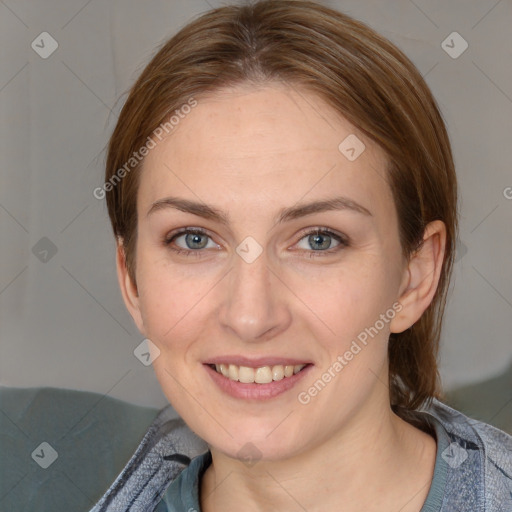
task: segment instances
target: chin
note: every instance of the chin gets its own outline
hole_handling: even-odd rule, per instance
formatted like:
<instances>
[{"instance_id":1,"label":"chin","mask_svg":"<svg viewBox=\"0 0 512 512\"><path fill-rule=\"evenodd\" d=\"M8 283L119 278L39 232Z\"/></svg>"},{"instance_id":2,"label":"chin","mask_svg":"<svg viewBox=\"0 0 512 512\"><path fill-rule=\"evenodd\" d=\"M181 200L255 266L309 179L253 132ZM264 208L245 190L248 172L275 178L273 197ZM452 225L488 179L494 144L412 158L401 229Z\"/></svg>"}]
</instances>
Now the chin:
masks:
<instances>
[{"instance_id":1,"label":"chin","mask_svg":"<svg viewBox=\"0 0 512 512\"><path fill-rule=\"evenodd\" d=\"M215 432L211 432L211 426L206 426L203 435L196 431L207 443L211 448L221 452L231 458L243 461L249 465L255 461L276 461L286 459L294 456L306 449L304 434L289 431L277 422L259 419L255 422L253 418L240 422L235 426L225 424L225 428L229 431L230 435L220 428Z\"/></svg>"}]
</instances>

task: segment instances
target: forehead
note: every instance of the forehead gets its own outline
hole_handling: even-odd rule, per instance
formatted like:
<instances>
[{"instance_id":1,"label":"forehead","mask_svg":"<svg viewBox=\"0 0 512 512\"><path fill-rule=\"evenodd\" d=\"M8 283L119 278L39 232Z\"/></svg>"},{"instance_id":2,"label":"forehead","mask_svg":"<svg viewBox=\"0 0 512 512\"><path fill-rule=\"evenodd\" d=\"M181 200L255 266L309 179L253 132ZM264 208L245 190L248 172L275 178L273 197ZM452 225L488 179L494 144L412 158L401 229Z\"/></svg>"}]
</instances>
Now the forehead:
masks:
<instances>
[{"instance_id":1,"label":"forehead","mask_svg":"<svg viewBox=\"0 0 512 512\"><path fill-rule=\"evenodd\" d=\"M240 207L245 211L276 208L305 200L344 195L365 205L388 207L391 196L385 177L385 158L381 150L319 97L306 90L281 84L274 84L261 87L245 85L222 90L201 98L197 98L197 105L181 118L170 134L156 145L145 158L138 197L140 207L144 208L167 194L206 202L224 209ZM352 157L362 151L356 159Z\"/></svg>"}]
</instances>

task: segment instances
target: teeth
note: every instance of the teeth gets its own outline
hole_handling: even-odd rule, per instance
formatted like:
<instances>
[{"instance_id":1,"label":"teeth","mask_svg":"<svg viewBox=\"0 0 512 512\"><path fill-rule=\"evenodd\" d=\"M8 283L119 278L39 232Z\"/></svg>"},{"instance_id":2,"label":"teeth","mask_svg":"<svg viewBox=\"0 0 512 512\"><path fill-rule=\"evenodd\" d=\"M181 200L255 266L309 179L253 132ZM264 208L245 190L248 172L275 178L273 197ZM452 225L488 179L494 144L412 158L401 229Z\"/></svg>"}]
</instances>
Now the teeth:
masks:
<instances>
[{"instance_id":1,"label":"teeth","mask_svg":"<svg viewBox=\"0 0 512 512\"><path fill-rule=\"evenodd\" d=\"M261 367L256 369L254 373L254 382L261 384L269 383L272 382L272 369L268 366L264 366L266 367Z\"/></svg>"},{"instance_id":2,"label":"teeth","mask_svg":"<svg viewBox=\"0 0 512 512\"><path fill-rule=\"evenodd\" d=\"M233 380L237 381L239 376L239 370L238 366L231 364L229 366L228 377L232 380Z\"/></svg>"},{"instance_id":3,"label":"teeth","mask_svg":"<svg viewBox=\"0 0 512 512\"><path fill-rule=\"evenodd\" d=\"M274 381L278 381L283 379L284 377L284 367L281 365L277 365L272 367L272 378Z\"/></svg>"},{"instance_id":4,"label":"teeth","mask_svg":"<svg viewBox=\"0 0 512 512\"><path fill-rule=\"evenodd\" d=\"M215 368L217 372L234 381L239 381L243 383L250 383L265 384L274 381L278 381L296 374L306 366L305 364L295 365L282 365L266 366L255 368L233 365L235 364L216 364Z\"/></svg>"},{"instance_id":5,"label":"teeth","mask_svg":"<svg viewBox=\"0 0 512 512\"><path fill-rule=\"evenodd\" d=\"M239 373L238 380L243 383L253 383L254 381L254 369L249 367L240 366L239 369Z\"/></svg>"},{"instance_id":6,"label":"teeth","mask_svg":"<svg viewBox=\"0 0 512 512\"><path fill-rule=\"evenodd\" d=\"M220 364L220 372L226 377L228 377L229 373L228 366L224 364Z\"/></svg>"}]
</instances>

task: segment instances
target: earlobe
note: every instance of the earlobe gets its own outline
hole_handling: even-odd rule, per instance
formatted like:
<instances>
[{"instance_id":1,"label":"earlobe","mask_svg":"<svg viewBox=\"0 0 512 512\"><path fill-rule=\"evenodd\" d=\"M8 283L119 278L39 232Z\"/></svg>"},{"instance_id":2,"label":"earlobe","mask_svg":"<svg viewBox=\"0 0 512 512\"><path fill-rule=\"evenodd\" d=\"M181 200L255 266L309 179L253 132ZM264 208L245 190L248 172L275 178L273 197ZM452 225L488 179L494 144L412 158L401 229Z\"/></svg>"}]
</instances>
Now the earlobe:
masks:
<instances>
[{"instance_id":1,"label":"earlobe","mask_svg":"<svg viewBox=\"0 0 512 512\"><path fill-rule=\"evenodd\" d=\"M404 279L402 283L400 296L398 300L402 304L402 309L393 319L390 326L391 332L396 333L403 332L419 320L432 301L438 285L445 253L446 239L446 226L442 221L436 220L428 224L425 230L422 245L411 257L405 270Z\"/></svg>"},{"instance_id":2,"label":"earlobe","mask_svg":"<svg viewBox=\"0 0 512 512\"><path fill-rule=\"evenodd\" d=\"M128 310L141 334L145 335L144 328L140 307L138 291L129 274L126 263L125 249L124 248L123 241L120 237L117 242L116 257L116 263L118 280L121 292L125 305Z\"/></svg>"}]
</instances>

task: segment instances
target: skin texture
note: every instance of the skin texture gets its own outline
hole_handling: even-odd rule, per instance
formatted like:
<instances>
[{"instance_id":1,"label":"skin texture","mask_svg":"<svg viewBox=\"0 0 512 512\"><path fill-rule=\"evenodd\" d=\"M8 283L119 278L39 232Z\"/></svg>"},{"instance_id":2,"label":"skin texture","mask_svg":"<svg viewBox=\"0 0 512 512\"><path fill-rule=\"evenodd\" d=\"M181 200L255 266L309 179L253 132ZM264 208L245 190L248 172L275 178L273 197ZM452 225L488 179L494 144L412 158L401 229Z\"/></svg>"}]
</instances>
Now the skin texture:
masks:
<instances>
[{"instance_id":1,"label":"skin texture","mask_svg":"<svg viewBox=\"0 0 512 512\"><path fill-rule=\"evenodd\" d=\"M201 509L207 512L215 510L341 510L366 510L418 512L426 498L433 473L436 447L435 439L393 415L389 405L387 343L390 332L402 332L418 320L433 298L444 252L445 228L439 220L428 225L422 247L409 262L403 258L398 236L398 221L391 192L385 177L385 155L313 93L275 83L259 87L245 85L220 91L198 100L198 106L145 158L138 197L138 234L136 254L136 287L127 274L121 243L118 248L118 274L124 300L139 330L161 350L153 364L158 380L171 404L193 430L210 445L213 461L201 482ZM293 357L315 365L294 388L269 400L260 401L229 397L213 383L202 363L222 355ZM346 351L359 333L371 326L399 300L401 309L306 406L297 401L298 392L305 391ZM281 208L339 196L347 197L371 211L371 216L348 210L318 212L278 224L275 220ZM228 216L228 225L171 208L160 208L147 215L153 203L170 195L211 205ZM309 244L306 229L321 227L349 237L348 247L332 238L330 255ZM174 231L190 227L206 229L205 249L188 249L184 235L165 245ZM352 163L337 148L349 134L355 134L367 147ZM262 247L262 253L249 264L235 250L249 235ZM248 466L241 458L249 450L257 463ZM171 248L195 251L191 256L174 253Z\"/></svg>"}]
</instances>

